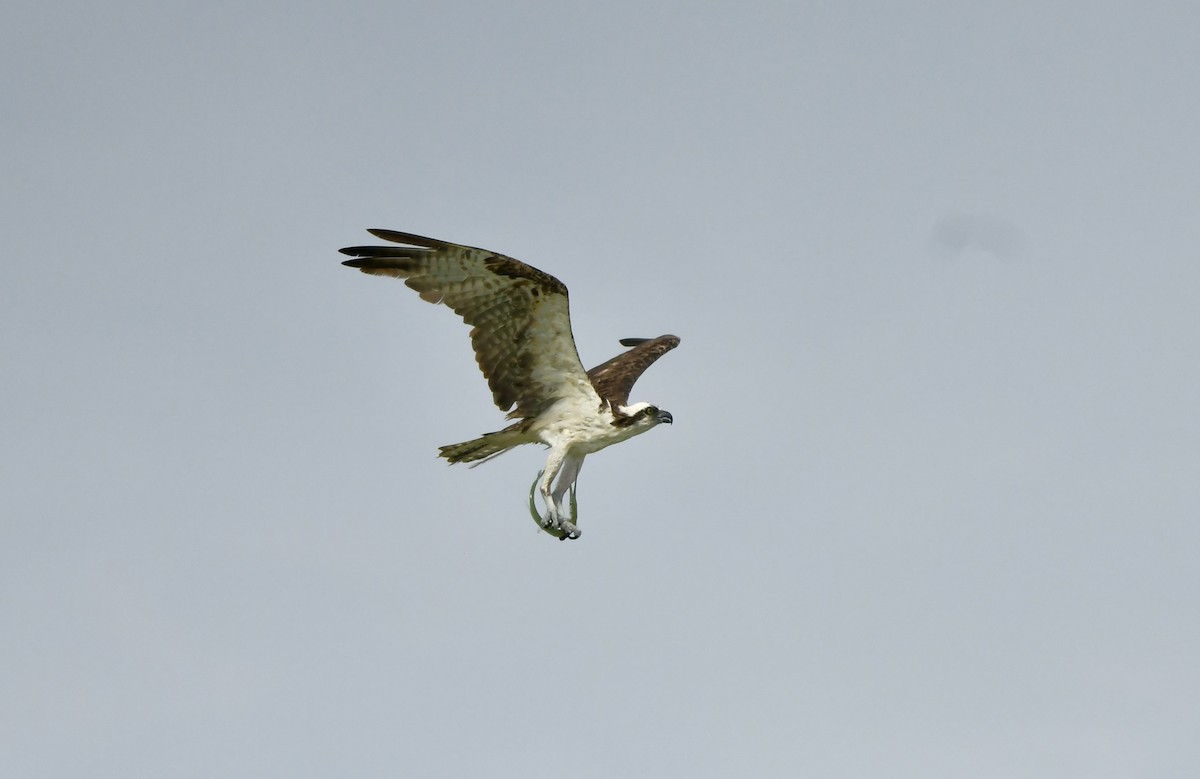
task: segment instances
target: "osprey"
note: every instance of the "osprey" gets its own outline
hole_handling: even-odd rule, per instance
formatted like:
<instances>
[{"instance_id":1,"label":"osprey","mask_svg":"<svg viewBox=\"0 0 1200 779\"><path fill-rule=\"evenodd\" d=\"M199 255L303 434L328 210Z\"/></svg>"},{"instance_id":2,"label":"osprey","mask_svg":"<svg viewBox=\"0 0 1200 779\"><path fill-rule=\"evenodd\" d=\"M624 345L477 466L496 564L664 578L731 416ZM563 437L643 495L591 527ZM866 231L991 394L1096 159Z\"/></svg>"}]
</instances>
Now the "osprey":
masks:
<instances>
[{"instance_id":1,"label":"osprey","mask_svg":"<svg viewBox=\"0 0 1200 779\"><path fill-rule=\"evenodd\" d=\"M585 456L645 432L662 423L672 423L672 414L646 402L629 403L629 394L638 377L654 362L681 342L675 335L620 340L629 350L586 372L582 366L571 331L567 287L555 277L505 255L392 230L370 229L371 235L403 246L354 246L339 251L354 258L343 262L368 274L401 278L427 302L450 306L472 329L470 334L478 364L488 382L496 405L516 423L470 441L440 447L440 455L452 463L480 463L521 444L541 442L550 448L546 465L536 484L547 507L541 526L560 538L579 538L580 531L563 509L563 496L574 487Z\"/></svg>"}]
</instances>

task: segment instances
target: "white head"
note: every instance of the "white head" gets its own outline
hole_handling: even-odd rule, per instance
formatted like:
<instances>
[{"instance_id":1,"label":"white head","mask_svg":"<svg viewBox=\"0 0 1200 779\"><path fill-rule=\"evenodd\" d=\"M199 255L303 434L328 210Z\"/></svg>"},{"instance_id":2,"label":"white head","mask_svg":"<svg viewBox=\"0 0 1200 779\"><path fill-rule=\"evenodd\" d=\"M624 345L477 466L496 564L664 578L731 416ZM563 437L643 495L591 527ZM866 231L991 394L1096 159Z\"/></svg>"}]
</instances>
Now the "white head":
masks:
<instances>
[{"instance_id":1,"label":"white head","mask_svg":"<svg viewBox=\"0 0 1200 779\"><path fill-rule=\"evenodd\" d=\"M672 424L674 419L670 413L646 402L639 402L624 406L617 406L618 415L629 419L631 424L650 427L662 423Z\"/></svg>"}]
</instances>

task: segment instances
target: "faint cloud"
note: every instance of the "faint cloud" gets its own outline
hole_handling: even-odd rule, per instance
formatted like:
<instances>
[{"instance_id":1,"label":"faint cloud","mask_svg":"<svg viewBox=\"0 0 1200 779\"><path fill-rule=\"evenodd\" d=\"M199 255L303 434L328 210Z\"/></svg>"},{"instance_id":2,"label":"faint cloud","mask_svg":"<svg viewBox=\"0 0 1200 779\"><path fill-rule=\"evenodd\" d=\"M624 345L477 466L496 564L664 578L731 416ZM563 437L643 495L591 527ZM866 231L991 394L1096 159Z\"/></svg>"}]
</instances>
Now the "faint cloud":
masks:
<instances>
[{"instance_id":1,"label":"faint cloud","mask_svg":"<svg viewBox=\"0 0 1200 779\"><path fill-rule=\"evenodd\" d=\"M982 253L1003 261L1019 259L1025 254L1028 243L1026 236L1016 225L1002 218L986 214L951 213L942 216L935 222L928 240L929 250L936 258L946 260L955 259L970 253Z\"/></svg>"}]
</instances>

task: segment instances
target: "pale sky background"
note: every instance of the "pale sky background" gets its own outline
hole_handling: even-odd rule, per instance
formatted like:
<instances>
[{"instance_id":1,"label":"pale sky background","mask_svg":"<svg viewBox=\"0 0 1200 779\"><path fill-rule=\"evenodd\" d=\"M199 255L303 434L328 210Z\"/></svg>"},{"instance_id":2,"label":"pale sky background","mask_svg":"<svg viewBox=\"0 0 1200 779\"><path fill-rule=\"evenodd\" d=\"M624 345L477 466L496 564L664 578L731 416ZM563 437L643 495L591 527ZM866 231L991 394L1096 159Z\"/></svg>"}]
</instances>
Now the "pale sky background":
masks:
<instances>
[{"instance_id":1,"label":"pale sky background","mask_svg":"<svg viewBox=\"0 0 1200 779\"><path fill-rule=\"evenodd\" d=\"M1192 777L1200 775L1200 140L1200 4L1192 2L862 3L9 2L0 13L3 263L0 269L0 775L7 777ZM581 541L561 544L536 530L524 502L545 454L529 446L474 471L435 459L437 447L502 427L460 321L396 283L343 269L337 248L369 242L368 226L398 229L506 252L559 277L571 288L576 340L589 367L619 352L618 338L676 332L683 345L650 369L633 394L672 411L676 423L589 458L580 478Z\"/></svg>"}]
</instances>

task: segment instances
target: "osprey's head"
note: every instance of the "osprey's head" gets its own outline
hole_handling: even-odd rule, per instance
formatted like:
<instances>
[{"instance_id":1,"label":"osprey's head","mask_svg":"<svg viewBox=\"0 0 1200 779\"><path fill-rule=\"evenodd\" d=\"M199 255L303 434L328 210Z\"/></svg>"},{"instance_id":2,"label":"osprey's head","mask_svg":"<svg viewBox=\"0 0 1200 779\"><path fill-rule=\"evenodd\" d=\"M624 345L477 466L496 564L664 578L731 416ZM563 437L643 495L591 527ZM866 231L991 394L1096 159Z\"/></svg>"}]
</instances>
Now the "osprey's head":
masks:
<instances>
[{"instance_id":1,"label":"osprey's head","mask_svg":"<svg viewBox=\"0 0 1200 779\"><path fill-rule=\"evenodd\" d=\"M620 414L627 420L626 424L647 428L663 423L672 424L673 418L670 412L661 409L649 403L641 402L619 408Z\"/></svg>"}]
</instances>

